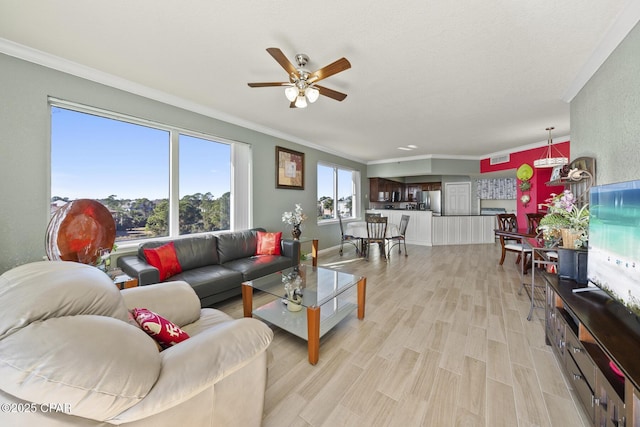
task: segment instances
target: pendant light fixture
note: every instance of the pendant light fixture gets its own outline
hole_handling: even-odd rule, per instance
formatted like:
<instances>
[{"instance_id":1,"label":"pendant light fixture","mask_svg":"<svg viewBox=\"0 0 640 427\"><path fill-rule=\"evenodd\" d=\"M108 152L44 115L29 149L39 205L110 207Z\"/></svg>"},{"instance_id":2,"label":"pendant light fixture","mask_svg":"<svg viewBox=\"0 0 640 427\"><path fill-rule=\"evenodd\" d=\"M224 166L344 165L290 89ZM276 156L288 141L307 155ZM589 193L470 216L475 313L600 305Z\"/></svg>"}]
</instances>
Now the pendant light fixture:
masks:
<instances>
[{"instance_id":1,"label":"pendant light fixture","mask_svg":"<svg viewBox=\"0 0 640 427\"><path fill-rule=\"evenodd\" d=\"M568 158L563 156L558 149L555 149L557 156L554 157L553 152L554 148L552 148L553 140L552 142L551 132L555 127L549 127L545 129L548 131L548 144L543 156L539 159L534 161L534 168L550 168L565 165L569 163Z\"/></svg>"}]
</instances>

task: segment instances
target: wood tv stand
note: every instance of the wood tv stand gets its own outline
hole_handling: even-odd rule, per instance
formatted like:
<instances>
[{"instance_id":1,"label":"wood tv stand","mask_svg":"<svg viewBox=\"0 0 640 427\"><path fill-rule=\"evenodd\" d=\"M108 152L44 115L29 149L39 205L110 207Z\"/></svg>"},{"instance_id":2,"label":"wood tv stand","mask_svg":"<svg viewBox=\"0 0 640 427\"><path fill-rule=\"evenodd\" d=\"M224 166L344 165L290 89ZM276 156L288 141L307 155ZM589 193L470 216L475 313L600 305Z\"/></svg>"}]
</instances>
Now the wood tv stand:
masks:
<instances>
[{"instance_id":1,"label":"wood tv stand","mask_svg":"<svg viewBox=\"0 0 640 427\"><path fill-rule=\"evenodd\" d=\"M545 333L547 344L551 346L570 384L582 404L593 426L640 426L640 320L622 305L601 291L573 293L572 289L585 287L571 280L560 279L555 275L543 273L546 282ZM617 375L610 366L611 360L621 370L622 376Z\"/></svg>"}]
</instances>

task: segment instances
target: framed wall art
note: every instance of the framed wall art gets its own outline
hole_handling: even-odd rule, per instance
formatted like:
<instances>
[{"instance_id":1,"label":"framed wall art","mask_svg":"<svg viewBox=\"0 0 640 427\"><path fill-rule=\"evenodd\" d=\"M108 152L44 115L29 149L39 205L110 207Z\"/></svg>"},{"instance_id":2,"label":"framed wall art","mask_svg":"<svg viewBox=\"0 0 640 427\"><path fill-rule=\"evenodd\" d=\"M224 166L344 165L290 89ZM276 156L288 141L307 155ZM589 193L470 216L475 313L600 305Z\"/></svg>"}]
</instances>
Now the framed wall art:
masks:
<instances>
[{"instance_id":1,"label":"framed wall art","mask_svg":"<svg viewBox=\"0 0 640 427\"><path fill-rule=\"evenodd\" d=\"M276 146L276 188L287 189L293 189L304 190L304 153Z\"/></svg>"}]
</instances>

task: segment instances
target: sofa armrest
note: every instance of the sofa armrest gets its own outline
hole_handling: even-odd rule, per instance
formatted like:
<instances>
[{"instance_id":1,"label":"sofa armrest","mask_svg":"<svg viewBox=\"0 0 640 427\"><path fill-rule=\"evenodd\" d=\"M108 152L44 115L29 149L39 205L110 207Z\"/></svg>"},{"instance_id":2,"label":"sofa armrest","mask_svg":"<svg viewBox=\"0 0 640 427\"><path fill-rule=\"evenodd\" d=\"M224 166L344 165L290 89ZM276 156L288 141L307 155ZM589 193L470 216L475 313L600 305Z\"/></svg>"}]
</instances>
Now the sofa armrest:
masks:
<instances>
[{"instance_id":1,"label":"sofa armrest","mask_svg":"<svg viewBox=\"0 0 640 427\"><path fill-rule=\"evenodd\" d=\"M248 365L257 358L263 355L274 337L272 330L258 319L242 318L217 325L161 352L162 365L160 375L156 383L143 400L111 420L124 423L142 419L175 406L210 387Z\"/></svg>"},{"instance_id":2,"label":"sofa armrest","mask_svg":"<svg viewBox=\"0 0 640 427\"><path fill-rule=\"evenodd\" d=\"M281 252L283 256L291 258L293 260L291 265L294 266L298 265L300 262L300 243L298 240L288 239L281 239Z\"/></svg>"},{"instance_id":3,"label":"sofa armrest","mask_svg":"<svg viewBox=\"0 0 640 427\"><path fill-rule=\"evenodd\" d=\"M145 261L140 259L137 255L129 255L127 256L122 256L117 259L117 266L121 268L126 274L134 278L137 278L139 286L151 284L160 282L160 277L159 270L149 264Z\"/></svg>"},{"instance_id":4,"label":"sofa armrest","mask_svg":"<svg viewBox=\"0 0 640 427\"><path fill-rule=\"evenodd\" d=\"M201 310L200 300L194 290L187 282L181 281L173 281L154 284L142 287L136 287L122 290L121 294L127 309L140 308L146 308L182 327L196 321L200 318Z\"/></svg>"}]
</instances>

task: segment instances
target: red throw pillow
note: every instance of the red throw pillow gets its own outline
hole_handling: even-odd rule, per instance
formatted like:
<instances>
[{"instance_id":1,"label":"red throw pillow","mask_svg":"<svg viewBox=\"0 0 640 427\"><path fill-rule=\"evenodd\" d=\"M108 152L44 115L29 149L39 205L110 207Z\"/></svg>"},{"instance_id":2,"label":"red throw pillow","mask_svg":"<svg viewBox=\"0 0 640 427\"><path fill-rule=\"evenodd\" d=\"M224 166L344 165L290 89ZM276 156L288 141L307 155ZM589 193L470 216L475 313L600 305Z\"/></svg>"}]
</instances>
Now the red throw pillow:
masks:
<instances>
[{"instance_id":1,"label":"red throw pillow","mask_svg":"<svg viewBox=\"0 0 640 427\"><path fill-rule=\"evenodd\" d=\"M151 249L145 248L143 251L148 263L158 269L160 273L160 281L163 281L172 276L182 272L182 268L178 260L174 244L175 243L171 242L164 245Z\"/></svg>"},{"instance_id":2,"label":"red throw pillow","mask_svg":"<svg viewBox=\"0 0 640 427\"><path fill-rule=\"evenodd\" d=\"M257 231L257 244L256 255L281 255L281 248L280 250L282 232L272 233L267 232Z\"/></svg>"},{"instance_id":3,"label":"red throw pillow","mask_svg":"<svg viewBox=\"0 0 640 427\"><path fill-rule=\"evenodd\" d=\"M176 325L168 320L149 310L144 308L133 308L133 314L136 321L144 331L158 342L163 347L170 347L189 338L189 335Z\"/></svg>"}]
</instances>

